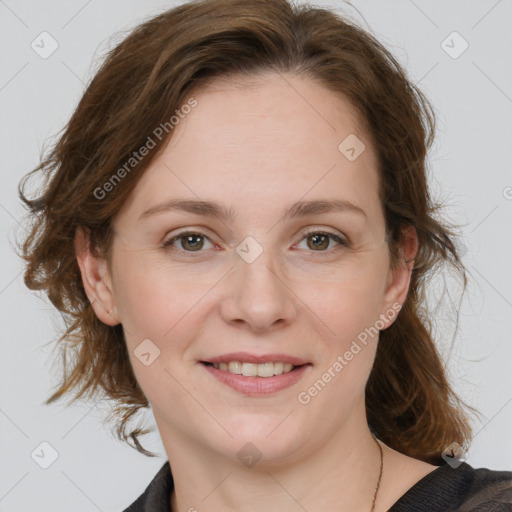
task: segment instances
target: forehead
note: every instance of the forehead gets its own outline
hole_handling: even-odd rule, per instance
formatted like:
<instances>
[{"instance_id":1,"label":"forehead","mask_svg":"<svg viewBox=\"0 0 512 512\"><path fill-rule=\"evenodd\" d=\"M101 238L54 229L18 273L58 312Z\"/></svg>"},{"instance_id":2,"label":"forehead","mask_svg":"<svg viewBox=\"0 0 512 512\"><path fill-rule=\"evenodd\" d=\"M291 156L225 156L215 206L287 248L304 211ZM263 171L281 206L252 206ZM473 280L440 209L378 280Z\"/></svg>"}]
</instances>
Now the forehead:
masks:
<instances>
[{"instance_id":1,"label":"forehead","mask_svg":"<svg viewBox=\"0 0 512 512\"><path fill-rule=\"evenodd\" d=\"M366 137L355 109L344 95L329 90L321 84L308 77L267 71L251 77L238 76L215 78L191 92L198 102L198 107L185 119L184 126L178 127L169 144L170 149L178 145L184 149L189 142L213 149L222 146L225 152L241 154L245 150L271 149L276 155L281 148L283 153L292 148L310 150L313 144L321 150L329 148L330 152L338 150L337 140L350 134L357 134L361 139ZM189 127L188 136L183 132Z\"/></svg>"},{"instance_id":2,"label":"forehead","mask_svg":"<svg viewBox=\"0 0 512 512\"><path fill-rule=\"evenodd\" d=\"M175 196L197 198L216 198L236 210L240 208L255 213L271 204L288 203L303 199L347 197L357 204L377 200L378 177L373 149L361 127L355 109L342 95L333 92L309 78L286 74L268 73L252 77L226 77L214 79L190 92L198 105L180 118L167 145L146 171L135 188L130 204L132 208L140 212L156 201ZM345 140L361 145L355 148L360 151L364 143L364 150L355 160L347 158Z\"/></svg>"}]
</instances>

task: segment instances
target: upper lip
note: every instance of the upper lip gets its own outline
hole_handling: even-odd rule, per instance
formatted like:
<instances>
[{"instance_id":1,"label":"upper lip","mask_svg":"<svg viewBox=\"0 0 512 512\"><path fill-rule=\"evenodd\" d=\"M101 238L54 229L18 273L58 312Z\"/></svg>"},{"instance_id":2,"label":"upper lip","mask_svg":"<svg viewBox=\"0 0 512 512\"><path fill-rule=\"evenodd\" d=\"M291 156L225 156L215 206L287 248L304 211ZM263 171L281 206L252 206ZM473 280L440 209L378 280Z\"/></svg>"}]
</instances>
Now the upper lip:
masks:
<instances>
[{"instance_id":1,"label":"upper lip","mask_svg":"<svg viewBox=\"0 0 512 512\"><path fill-rule=\"evenodd\" d=\"M277 362L290 363L295 366L301 366L310 362L294 356L279 353L273 354L266 354L258 355L245 352L237 352L235 353L230 353L217 356L202 360L202 362L215 363L222 363L220 362L228 363L232 361L238 361L259 364L270 362Z\"/></svg>"}]
</instances>

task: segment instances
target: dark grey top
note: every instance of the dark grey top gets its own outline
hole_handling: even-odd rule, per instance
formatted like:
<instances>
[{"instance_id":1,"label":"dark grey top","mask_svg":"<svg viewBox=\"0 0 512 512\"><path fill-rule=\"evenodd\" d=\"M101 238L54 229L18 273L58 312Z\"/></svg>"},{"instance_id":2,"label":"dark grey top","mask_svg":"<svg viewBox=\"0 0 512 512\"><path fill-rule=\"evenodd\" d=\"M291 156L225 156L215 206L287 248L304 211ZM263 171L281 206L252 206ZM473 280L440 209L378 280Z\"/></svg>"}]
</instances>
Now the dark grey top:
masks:
<instances>
[{"instance_id":1,"label":"dark grey top","mask_svg":"<svg viewBox=\"0 0 512 512\"><path fill-rule=\"evenodd\" d=\"M496 471L483 468L475 469L467 463L463 463L455 469L447 464L440 466L420 480L395 502L388 512L512 512L512 471ZM168 460L162 467L140 497L123 512L170 512L170 497L174 484Z\"/></svg>"}]
</instances>

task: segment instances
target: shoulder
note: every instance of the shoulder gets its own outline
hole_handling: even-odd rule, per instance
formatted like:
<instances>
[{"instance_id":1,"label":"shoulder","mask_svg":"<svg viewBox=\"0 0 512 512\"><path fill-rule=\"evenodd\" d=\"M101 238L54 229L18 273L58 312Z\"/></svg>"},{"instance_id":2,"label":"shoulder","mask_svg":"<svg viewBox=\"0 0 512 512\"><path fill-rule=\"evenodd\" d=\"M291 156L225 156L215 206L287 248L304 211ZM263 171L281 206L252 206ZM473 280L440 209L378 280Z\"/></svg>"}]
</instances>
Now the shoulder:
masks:
<instances>
[{"instance_id":1,"label":"shoulder","mask_svg":"<svg viewBox=\"0 0 512 512\"><path fill-rule=\"evenodd\" d=\"M471 483L464 498L462 511L472 511L477 512L481 511L492 512L512 512L512 472L508 471L497 471L484 468L475 469L468 465L466 469L468 474L471 479Z\"/></svg>"},{"instance_id":2,"label":"shoulder","mask_svg":"<svg viewBox=\"0 0 512 512\"><path fill-rule=\"evenodd\" d=\"M512 472L491 470L486 468L474 468L465 462L456 468L446 464L429 473L412 487L390 508L388 512L447 512L451 511L464 512L512 512Z\"/></svg>"},{"instance_id":3,"label":"shoulder","mask_svg":"<svg viewBox=\"0 0 512 512\"><path fill-rule=\"evenodd\" d=\"M169 462L167 460L149 484L143 493L127 508L122 512L168 512L170 509L170 496L174 486Z\"/></svg>"}]
</instances>

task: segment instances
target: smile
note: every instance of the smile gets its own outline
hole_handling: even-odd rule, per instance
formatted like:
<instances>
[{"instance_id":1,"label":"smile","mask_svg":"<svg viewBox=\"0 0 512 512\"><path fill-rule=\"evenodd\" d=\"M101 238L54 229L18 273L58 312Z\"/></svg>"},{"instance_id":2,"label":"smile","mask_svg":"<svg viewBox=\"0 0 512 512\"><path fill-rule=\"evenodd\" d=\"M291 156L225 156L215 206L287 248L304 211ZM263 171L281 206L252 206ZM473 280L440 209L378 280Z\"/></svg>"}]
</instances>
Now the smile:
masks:
<instances>
[{"instance_id":1,"label":"smile","mask_svg":"<svg viewBox=\"0 0 512 512\"><path fill-rule=\"evenodd\" d=\"M276 393L295 384L311 369L311 363L295 366L290 363L271 362L263 363L248 363L237 361L213 363L204 361L200 364L207 372L219 382L237 392L248 396L257 397L265 396Z\"/></svg>"},{"instance_id":2,"label":"smile","mask_svg":"<svg viewBox=\"0 0 512 512\"><path fill-rule=\"evenodd\" d=\"M248 377L252 377L256 376L266 378L291 372L296 367L290 363L276 362L268 362L260 364L237 361L231 361L228 363L223 362L217 363L206 363L212 365L214 368L229 372L236 375L242 375Z\"/></svg>"}]
</instances>

